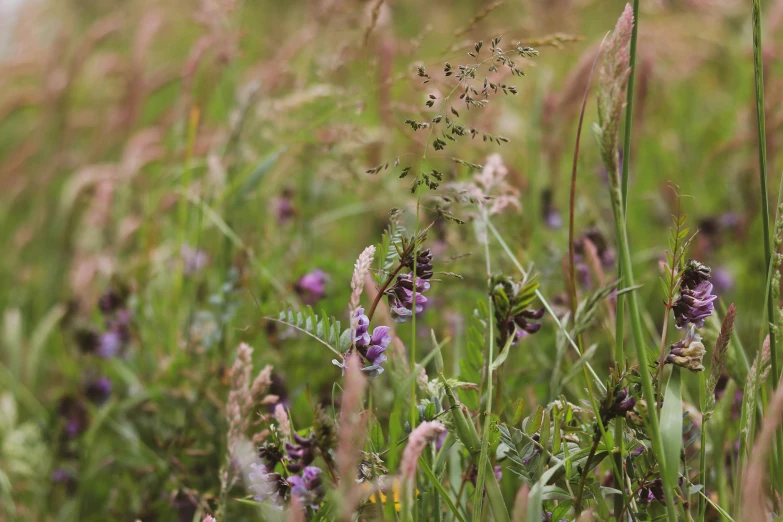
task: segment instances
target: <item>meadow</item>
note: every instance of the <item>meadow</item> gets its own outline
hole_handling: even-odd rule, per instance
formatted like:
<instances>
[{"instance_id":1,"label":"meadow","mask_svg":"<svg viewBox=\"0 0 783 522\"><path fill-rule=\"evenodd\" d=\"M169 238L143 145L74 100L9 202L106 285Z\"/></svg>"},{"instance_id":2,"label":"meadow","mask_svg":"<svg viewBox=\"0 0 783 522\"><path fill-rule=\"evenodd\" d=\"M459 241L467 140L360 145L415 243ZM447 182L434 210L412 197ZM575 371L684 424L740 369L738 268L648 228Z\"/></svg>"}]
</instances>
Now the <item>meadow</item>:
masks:
<instances>
[{"instance_id":1,"label":"meadow","mask_svg":"<svg viewBox=\"0 0 783 522\"><path fill-rule=\"evenodd\" d=\"M783 0L578 0L416 1L118 0L0 1L0 379L0 520L17 521L528 521L756 521L783 520L783 386L779 386L783 220Z\"/></svg>"}]
</instances>

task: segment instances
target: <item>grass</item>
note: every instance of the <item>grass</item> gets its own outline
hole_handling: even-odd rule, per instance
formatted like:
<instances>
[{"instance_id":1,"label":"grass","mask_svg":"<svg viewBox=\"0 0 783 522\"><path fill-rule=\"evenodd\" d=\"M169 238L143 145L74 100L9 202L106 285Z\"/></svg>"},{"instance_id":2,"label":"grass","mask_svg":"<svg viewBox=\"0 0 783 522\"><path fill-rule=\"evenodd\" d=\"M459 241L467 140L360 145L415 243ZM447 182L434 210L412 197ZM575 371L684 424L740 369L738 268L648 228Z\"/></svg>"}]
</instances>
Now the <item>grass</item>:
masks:
<instances>
[{"instance_id":1,"label":"grass","mask_svg":"<svg viewBox=\"0 0 783 522\"><path fill-rule=\"evenodd\" d=\"M162 3L44 3L46 9L22 17L0 57L0 260L0 392L0 520L204 520L344 520L360 509L363 517L393 520L575 520L581 512L603 521L628 513L636 519L704 520L760 512L780 517L780 501L763 488L756 506L741 506L747 478L783 485L783 432L779 427L768 460L750 459L764 427L764 444L775 425L764 412L778 388L779 224L770 218L768 186L781 181L780 69L771 57L783 39L773 16L763 17L759 5L688 3L638 11L627 48L629 72L612 152L622 149L623 165L604 177L600 142L584 139L572 150L574 130L594 124L605 79L589 72L617 56L596 51L622 11L625 2L535 3L397 2L285 4L224 0ZM685 260L692 257L711 267L715 310L699 329L701 345L680 346L687 331L671 327L683 314L676 301L689 292ZM369 244L378 249L369 276L360 301L368 316L368 335L390 326L379 374L367 345L347 329L353 262ZM249 478L249 465L272 465L284 510L276 511ZM355 357L366 370L368 393L351 396L339 367ZM733 302L737 317L719 365L712 356L721 323ZM412 440L413 430L427 421L445 424L447 439ZM427 298L424 312L397 323L406 299ZM320 479L291 490L306 474L297 467L315 466ZM433 252L432 268L402 258L427 250ZM667 248L672 250L665 294L658 284ZM241 342L254 348L249 361L234 364ZM428 290L404 286L432 270ZM360 463L345 472L337 447ZM422 443L421 459L405 460L414 443ZM413 465L413 488L403 484L403 471ZM669 245L671 216L677 216L674 246ZM300 438L284 432L284 413ZM686 227L697 234L688 243L679 234ZM768 353L760 342L770 332Z\"/></svg>"}]
</instances>

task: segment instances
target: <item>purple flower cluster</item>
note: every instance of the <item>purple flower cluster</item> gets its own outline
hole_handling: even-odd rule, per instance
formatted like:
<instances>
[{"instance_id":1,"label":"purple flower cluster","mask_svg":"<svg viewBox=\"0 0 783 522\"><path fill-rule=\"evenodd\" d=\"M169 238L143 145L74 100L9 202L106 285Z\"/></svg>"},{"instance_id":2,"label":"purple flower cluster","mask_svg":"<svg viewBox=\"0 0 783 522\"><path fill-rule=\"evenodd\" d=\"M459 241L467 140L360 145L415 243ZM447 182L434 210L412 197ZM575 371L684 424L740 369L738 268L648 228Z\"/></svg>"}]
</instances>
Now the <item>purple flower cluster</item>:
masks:
<instances>
[{"instance_id":1,"label":"purple flower cluster","mask_svg":"<svg viewBox=\"0 0 783 522\"><path fill-rule=\"evenodd\" d=\"M714 307L713 303L718 297L712 294L713 286L711 282L711 272L710 268L696 261L691 260L687 264L681 279L679 296L674 303L673 308L677 328L682 328L690 323L698 328L703 327L705 319L713 313Z\"/></svg>"},{"instance_id":2,"label":"purple flower cluster","mask_svg":"<svg viewBox=\"0 0 783 522\"><path fill-rule=\"evenodd\" d=\"M323 271L319 269L315 269L301 277L295 285L294 289L304 304L309 305L314 305L325 296L325 289L328 278L327 274Z\"/></svg>"},{"instance_id":3,"label":"purple flower cluster","mask_svg":"<svg viewBox=\"0 0 783 522\"><path fill-rule=\"evenodd\" d=\"M621 388L615 395L612 403L603 416L605 422L616 417L625 417L626 413L633 410L636 404L636 400L633 396L629 397L628 388Z\"/></svg>"},{"instance_id":4,"label":"purple flower cluster","mask_svg":"<svg viewBox=\"0 0 783 522\"><path fill-rule=\"evenodd\" d=\"M296 497L303 506L307 506L313 509L318 509L325 493L320 476L323 470L312 464L315 458L316 445L314 436L303 437L295 433L294 437L295 443L285 443L285 455L274 445L267 443L259 449L259 457L265 461L264 465L252 464L249 479L251 484L249 488L255 493L254 499L259 502L270 500L279 504L283 502L288 495ZM287 462L285 468L292 474L285 478L279 473L275 472L276 465L283 461Z\"/></svg>"},{"instance_id":5,"label":"purple flower cluster","mask_svg":"<svg viewBox=\"0 0 783 522\"><path fill-rule=\"evenodd\" d=\"M83 329L76 332L76 342L84 353L95 353L104 358L110 358L122 354L130 340L130 313L126 306L124 297L114 291L109 291L99 299L98 306L104 317L105 325L103 331L99 333L91 329Z\"/></svg>"},{"instance_id":6,"label":"purple flower cluster","mask_svg":"<svg viewBox=\"0 0 783 522\"><path fill-rule=\"evenodd\" d=\"M388 297L392 317L395 321L400 323L404 322L413 315L414 311L417 314L422 312L428 300L423 294L430 289L430 283L425 279L416 276L415 295L415 306L414 303L414 291L413 276L411 272L407 274L398 276L396 284L385 293Z\"/></svg>"},{"instance_id":7,"label":"purple flower cluster","mask_svg":"<svg viewBox=\"0 0 783 522\"><path fill-rule=\"evenodd\" d=\"M384 370L381 365L388 359L384 353L391 341L390 328L386 326L382 326L376 327L370 336L369 329L369 319L364 313L364 308L359 308L356 312L357 324L354 345L368 363L369 364L361 369L367 373L369 377L373 378L379 376Z\"/></svg>"},{"instance_id":8,"label":"purple flower cluster","mask_svg":"<svg viewBox=\"0 0 783 522\"><path fill-rule=\"evenodd\" d=\"M513 317L513 323L517 326L516 340L511 344L516 344L519 340L540 330L542 324L533 322L541 319L546 311L543 307L537 310L526 310Z\"/></svg>"}]
</instances>

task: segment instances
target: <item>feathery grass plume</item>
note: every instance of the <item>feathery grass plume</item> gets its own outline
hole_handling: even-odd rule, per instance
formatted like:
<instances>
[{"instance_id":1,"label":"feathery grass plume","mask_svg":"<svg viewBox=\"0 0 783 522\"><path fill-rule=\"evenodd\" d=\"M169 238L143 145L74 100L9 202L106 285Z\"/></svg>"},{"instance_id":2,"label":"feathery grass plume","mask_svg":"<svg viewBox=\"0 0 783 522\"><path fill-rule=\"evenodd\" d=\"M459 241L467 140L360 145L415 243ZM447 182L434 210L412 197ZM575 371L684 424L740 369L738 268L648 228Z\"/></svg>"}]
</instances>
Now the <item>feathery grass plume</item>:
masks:
<instances>
[{"instance_id":1,"label":"feathery grass plume","mask_svg":"<svg viewBox=\"0 0 783 522\"><path fill-rule=\"evenodd\" d=\"M765 484L766 480L765 471L769 463L770 452L775 438L776 431L783 417L783 386L779 386L771 399L763 419L762 428L751 452L751 459L744 473L744 480L742 484L742 502L740 507L741 519L757 521L767 520L768 511L766 506L765 495L766 489Z\"/></svg>"},{"instance_id":2,"label":"feathery grass plume","mask_svg":"<svg viewBox=\"0 0 783 522\"><path fill-rule=\"evenodd\" d=\"M282 404L277 404L274 411L275 417L280 429L281 434L285 440L291 440L292 432L290 420L286 411Z\"/></svg>"},{"instance_id":3,"label":"feathery grass plume","mask_svg":"<svg viewBox=\"0 0 783 522\"><path fill-rule=\"evenodd\" d=\"M618 136L622 114L626 101L626 88L630 72L630 56L628 46L630 41L634 23L633 12L631 5L627 3L625 9L619 19L612 35L605 45L603 63L599 74L598 111L599 121L595 129L599 139L602 161L607 170L612 184L619 183L619 169Z\"/></svg>"},{"instance_id":4,"label":"feathery grass plume","mask_svg":"<svg viewBox=\"0 0 783 522\"><path fill-rule=\"evenodd\" d=\"M231 369L230 378L230 389L227 401L226 414L229 427L228 432L228 451L230 460L234 458L237 444L241 441L247 431L249 424L249 414L253 400L250 390L252 366L252 355L253 349L245 343L241 343L237 350L237 356Z\"/></svg>"},{"instance_id":5,"label":"feathery grass plume","mask_svg":"<svg viewBox=\"0 0 783 522\"><path fill-rule=\"evenodd\" d=\"M340 479L340 493L342 500L342 520L350 520L353 509L361 495L361 489L354 487L354 480L361 457L366 435L366 417L361 414L363 398L367 385L367 381L361 369L361 362L357 353L346 357L345 370L336 456L336 460Z\"/></svg>"},{"instance_id":6,"label":"feathery grass plume","mask_svg":"<svg viewBox=\"0 0 783 522\"><path fill-rule=\"evenodd\" d=\"M351 282L351 287L352 291L349 303L350 312L353 312L359 305L362 292L364 287L365 275L368 273L374 258L376 249L374 245L370 245L361 253L356 262Z\"/></svg>"},{"instance_id":7,"label":"feathery grass plume","mask_svg":"<svg viewBox=\"0 0 783 522\"><path fill-rule=\"evenodd\" d=\"M728 309L723 321L720 332L716 342L711 361L710 375L707 381L706 389L707 411L712 411L715 404L715 389L725 366L726 357L733 329L736 312L735 304L731 304Z\"/></svg>"},{"instance_id":8,"label":"feathery grass plume","mask_svg":"<svg viewBox=\"0 0 783 522\"><path fill-rule=\"evenodd\" d=\"M410 435L402 457L401 465L401 469L404 479L408 481L412 485L415 479L418 464L418 460L427 444L433 440L440 434L447 430L440 421L426 421L417 426Z\"/></svg>"},{"instance_id":9,"label":"feathery grass plume","mask_svg":"<svg viewBox=\"0 0 783 522\"><path fill-rule=\"evenodd\" d=\"M254 380L250 387L250 393L253 400L260 399L262 395L266 393L266 392L272 384L272 380L271 376L273 368L271 365L266 365L259 373L257 377Z\"/></svg>"},{"instance_id":10,"label":"feathery grass plume","mask_svg":"<svg viewBox=\"0 0 783 522\"><path fill-rule=\"evenodd\" d=\"M216 522L216 520L213 516L209 515L208 515L206 516L205 516L202 522Z\"/></svg>"}]
</instances>

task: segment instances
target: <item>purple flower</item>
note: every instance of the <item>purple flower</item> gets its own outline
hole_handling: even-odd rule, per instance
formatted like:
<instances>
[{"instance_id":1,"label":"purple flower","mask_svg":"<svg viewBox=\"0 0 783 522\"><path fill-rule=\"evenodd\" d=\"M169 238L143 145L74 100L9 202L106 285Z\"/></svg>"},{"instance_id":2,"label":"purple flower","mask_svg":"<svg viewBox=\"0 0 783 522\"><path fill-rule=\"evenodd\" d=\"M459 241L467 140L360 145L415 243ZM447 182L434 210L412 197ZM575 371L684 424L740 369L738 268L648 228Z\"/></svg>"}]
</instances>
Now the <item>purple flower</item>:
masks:
<instances>
[{"instance_id":1,"label":"purple flower","mask_svg":"<svg viewBox=\"0 0 783 522\"><path fill-rule=\"evenodd\" d=\"M684 339L675 343L670 346L670 351L665 360L665 364L672 364L686 368L692 371L703 371L702 359L706 352L704 346L701 342L701 336L695 332L696 325L694 324L689 329Z\"/></svg>"},{"instance_id":2,"label":"purple flower","mask_svg":"<svg viewBox=\"0 0 783 522\"><path fill-rule=\"evenodd\" d=\"M541 327L541 323L534 323L533 321L541 319L546 311L543 307L537 310L526 310L513 317L513 322L517 328L517 334L514 344L523 338L539 331Z\"/></svg>"},{"instance_id":3,"label":"purple flower","mask_svg":"<svg viewBox=\"0 0 783 522\"><path fill-rule=\"evenodd\" d=\"M641 455L647 451L646 447L644 445L640 445L640 446L631 451L631 456L636 457L640 456Z\"/></svg>"},{"instance_id":4,"label":"purple flower","mask_svg":"<svg viewBox=\"0 0 783 522\"><path fill-rule=\"evenodd\" d=\"M284 224L294 217L296 214L296 210L293 204L293 192L290 188L286 188L282 192L280 196L274 200L273 204L275 213L279 224Z\"/></svg>"},{"instance_id":5,"label":"purple flower","mask_svg":"<svg viewBox=\"0 0 783 522\"><path fill-rule=\"evenodd\" d=\"M615 394L612 404L604 414L604 420L605 422L616 417L624 417L627 412L632 411L636 404L636 398L628 396L628 388L623 388Z\"/></svg>"},{"instance_id":6,"label":"purple flower","mask_svg":"<svg viewBox=\"0 0 783 522\"><path fill-rule=\"evenodd\" d=\"M673 309L676 321L677 328L681 328L688 324L692 324L699 328L703 327L705 319L711 315L714 309L713 301L717 300L717 296L712 294L713 284L706 280L699 283L693 288L683 285L680 290L680 294L674 304Z\"/></svg>"},{"instance_id":7,"label":"purple flower","mask_svg":"<svg viewBox=\"0 0 783 522\"><path fill-rule=\"evenodd\" d=\"M319 507L324 495L324 491L320 476L322 472L320 468L313 466L307 466L302 472L301 476L297 475L288 477L287 481L290 488L292 496L296 496L302 505L310 507L316 511Z\"/></svg>"},{"instance_id":8,"label":"purple flower","mask_svg":"<svg viewBox=\"0 0 783 522\"><path fill-rule=\"evenodd\" d=\"M396 284L385 293L388 297L392 317L397 322L404 322L415 313L421 313L427 300L423 294L430 289L430 283L424 279L417 277L416 284L415 307L414 304L414 289L412 273L398 276Z\"/></svg>"},{"instance_id":9,"label":"purple flower","mask_svg":"<svg viewBox=\"0 0 783 522\"><path fill-rule=\"evenodd\" d=\"M375 378L385 371L381 366L387 359L385 352L392 338L389 333L391 329L386 326L380 326L375 328L371 335L369 332L369 319L364 313L364 308L358 308L355 313L355 317L357 322L354 334L354 341L353 345L368 364L361 369L371 378ZM333 359L332 363L340 368L344 371L347 363ZM350 349L346 354L345 361L350 355Z\"/></svg>"},{"instance_id":10,"label":"purple flower","mask_svg":"<svg viewBox=\"0 0 783 522\"><path fill-rule=\"evenodd\" d=\"M325 287L328 280L326 273L319 269L316 269L304 275L299 279L295 285L295 290L304 304L309 305L313 305L325 296Z\"/></svg>"},{"instance_id":11,"label":"purple flower","mask_svg":"<svg viewBox=\"0 0 783 522\"><path fill-rule=\"evenodd\" d=\"M123 342L119 333L115 331L107 331L100 336L98 351L98 355L104 358L111 358L117 356L123 348Z\"/></svg>"},{"instance_id":12,"label":"purple flower","mask_svg":"<svg viewBox=\"0 0 783 522\"><path fill-rule=\"evenodd\" d=\"M85 391L86 396L93 402L100 405L106 402L112 393L112 383L110 379L104 376L90 381L86 386Z\"/></svg>"},{"instance_id":13,"label":"purple flower","mask_svg":"<svg viewBox=\"0 0 783 522\"><path fill-rule=\"evenodd\" d=\"M64 429L67 438L73 439L79 436L87 429L89 422L89 415L87 410L83 403L72 396L66 396L60 401L58 409L59 414L63 421Z\"/></svg>"},{"instance_id":14,"label":"purple flower","mask_svg":"<svg viewBox=\"0 0 783 522\"><path fill-rule=\"evenodd\" d=\"M315 458L315 438L312 436L306 438L294 433L294 437L296 444L287 443L285 446L288 459L287 469L293 473L297 473L311 464Z\"/></svg>"},{"instance_id":15,"label":"purple flower","mask_svg":"<svg viewBox=\"0 0 783 522\"><path fill-rule=\"evenodd\" d=\"M416 257L416 277L426 280L430 279L433 275L432 254L431 249L428 248L418 253ZM414 270L414 265L412 255L411 258L407 260L402 264L412 271Z\"/></svg>"}]
</instances>

